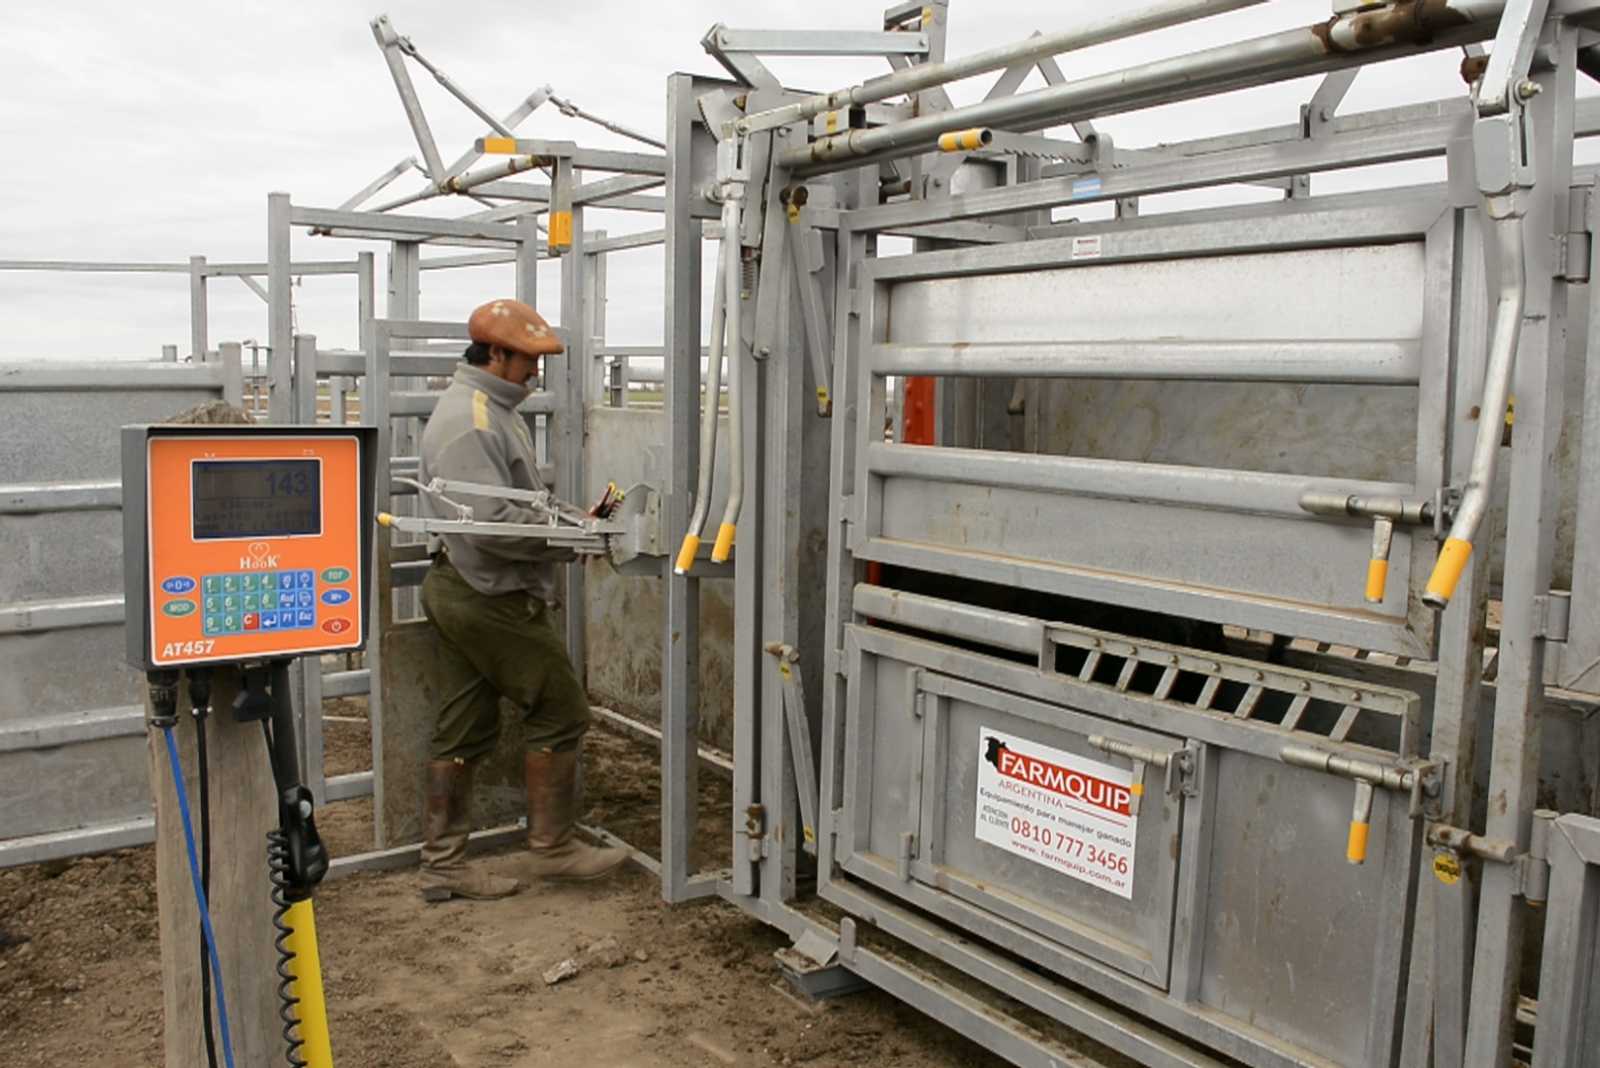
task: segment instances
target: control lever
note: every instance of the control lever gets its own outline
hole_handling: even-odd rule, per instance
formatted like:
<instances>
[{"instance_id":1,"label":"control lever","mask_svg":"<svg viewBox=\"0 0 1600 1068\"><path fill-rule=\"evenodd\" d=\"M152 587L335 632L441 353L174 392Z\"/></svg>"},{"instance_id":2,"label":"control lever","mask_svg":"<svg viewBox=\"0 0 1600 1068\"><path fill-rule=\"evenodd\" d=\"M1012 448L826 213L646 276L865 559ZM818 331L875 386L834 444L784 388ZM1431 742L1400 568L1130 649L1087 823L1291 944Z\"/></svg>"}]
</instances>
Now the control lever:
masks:
<instances>
[{"instance_id":1,"label":"control lever","mask_svg":"<svg viewBox=\"0 0 1600 1068\"><path fill-rule=\"evenodd\" d=\"M1370 604L1381 604L1385 599L1390 557L1396 523L1418 526L1433 525L1439 509L1433 501L1410 501L1397 497L1366 497L1319 491L1306 491L1299 500L1301 509L1317 515L1371 519L1373 523L1373 538L1365 586L1365 601Z\"/></svg>"},{"instance_id":2,"label":"control lever","mask_svg":"<svg viewBox=\"0 0 1600 1068\"><path fill-rule=\"evenodd\" d=\"M1347 840L1346 859L1353 865L1364 864L1367 853L1375 786L1410 794L1409 812L1413 816L1422 815L1422 794L1435 794L1438 788L1437 764L1420 763L1407 767L1397 767L1357 758L1342 756L1305 746L1289 745L1281 750L1279 756L1284 763L1354 780L1355 786L1351 819Z\"/></svg>"}]
</instances>

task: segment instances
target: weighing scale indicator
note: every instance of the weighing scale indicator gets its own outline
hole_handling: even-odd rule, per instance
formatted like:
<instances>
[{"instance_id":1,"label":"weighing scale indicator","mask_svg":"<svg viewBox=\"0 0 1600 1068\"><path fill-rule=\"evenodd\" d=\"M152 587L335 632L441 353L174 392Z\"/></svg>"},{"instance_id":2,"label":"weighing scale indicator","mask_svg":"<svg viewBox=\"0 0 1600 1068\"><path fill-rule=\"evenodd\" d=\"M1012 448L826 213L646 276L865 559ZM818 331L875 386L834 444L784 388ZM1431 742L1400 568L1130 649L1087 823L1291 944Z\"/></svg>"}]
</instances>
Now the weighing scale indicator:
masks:
<instances>
[{"instance_id":1,"label":"weighing scale indicator","mask_svg":"<svg viewBox=\"0 0 1600 1068\"><path fill-rule=\"evenodd\" d=\"M147 467L145 525L148 548L149 665L158 667L303 655L358 648L364 642L362 457L358 437L347 433L240 433L237 427L211 434L163 434L154 427L145 447Z\"/></svg>"}]
</instances>

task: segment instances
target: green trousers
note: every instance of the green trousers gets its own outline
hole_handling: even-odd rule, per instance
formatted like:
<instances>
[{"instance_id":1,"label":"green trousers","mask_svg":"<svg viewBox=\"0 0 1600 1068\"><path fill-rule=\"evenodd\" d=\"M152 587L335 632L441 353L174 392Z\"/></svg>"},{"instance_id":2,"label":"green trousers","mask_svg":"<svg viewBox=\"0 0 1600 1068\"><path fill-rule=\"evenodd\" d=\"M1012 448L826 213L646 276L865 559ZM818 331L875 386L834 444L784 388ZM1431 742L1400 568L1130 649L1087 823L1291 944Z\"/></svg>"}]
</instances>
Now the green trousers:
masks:
<instances>
[{"instance_id":1,"label":"green trousers","mask_svg":"<svg viewBox=\"0 0 1600 1068\"><path fill-rule=\"evenodd\" d=\"M435 560L422 585L421 598L424 611L443 639L436 687L441 696L430 751L433 759L472 761L495 749L500 731L499 698L504 697L518 708L526 748L538 750L565 750L577 744L591 721L587 696L543 602L523 592L489 597L474 590L442 555Z\"/></svg>"}]
</instances>

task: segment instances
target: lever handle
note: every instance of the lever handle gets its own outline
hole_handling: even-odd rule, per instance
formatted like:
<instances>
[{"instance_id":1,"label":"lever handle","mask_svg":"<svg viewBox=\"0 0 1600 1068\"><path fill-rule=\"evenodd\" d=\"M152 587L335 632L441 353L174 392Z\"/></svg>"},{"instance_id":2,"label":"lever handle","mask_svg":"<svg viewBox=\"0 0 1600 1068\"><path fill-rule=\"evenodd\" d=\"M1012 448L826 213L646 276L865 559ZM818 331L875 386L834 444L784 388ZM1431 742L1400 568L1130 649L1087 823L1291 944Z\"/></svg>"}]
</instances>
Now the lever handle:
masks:
<instances>
[{"instance_id":1,"label":"lever handle","mask_svg":"<svg viewBox=\"0 0 1600 1068\"><path fill-rule=\"evenodd\" d=\"M1365 594L1366 603L1381 604L1385 598L1390 556L1393 542L1394 524L1391 519L1382 516L1374 518L1372 548L1368 566Z\"/></svg>"},{"instance_id":2,"label":"lever handle","mask_svg":"<svg viewBox=\"0 0 1600 1068\"><path fill-rule=\"evenodd\" d=\"M1356 780L1353 808L1347 843L1347 861L1354 865L1362 865L1366 858L1374 792L1372 784L1364 780Z\"/></svg>"}]
</instances>

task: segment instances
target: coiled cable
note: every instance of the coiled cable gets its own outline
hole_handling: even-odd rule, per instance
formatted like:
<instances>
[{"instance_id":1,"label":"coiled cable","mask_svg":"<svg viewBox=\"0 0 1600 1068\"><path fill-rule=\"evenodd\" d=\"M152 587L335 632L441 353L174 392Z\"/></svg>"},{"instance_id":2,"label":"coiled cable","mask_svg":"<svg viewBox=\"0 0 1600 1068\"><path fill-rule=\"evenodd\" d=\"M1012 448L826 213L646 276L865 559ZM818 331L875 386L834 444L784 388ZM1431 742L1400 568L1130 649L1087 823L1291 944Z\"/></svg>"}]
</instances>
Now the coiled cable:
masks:
<instances>
[{"instance_id":1,"label":"coiled cable","mask_svg":"<svg viewBox=\"0 0 1600 1068\"><path fill-rule=\"evenodd\" d=\"M289 846L287 836L279 829L267 834L269 871L273 910L274 946L278 958L275 970L279 980L277 985L278 1009L286 1051L286 1061L290 1068L305 1068L308 1064L299 1051L305 1043L299 1032L298 998L293 991L296 978L290 968L297 954L287 945L295 930L284 920L293 906L288 897Z\"/></svg>"}]
</instances>

